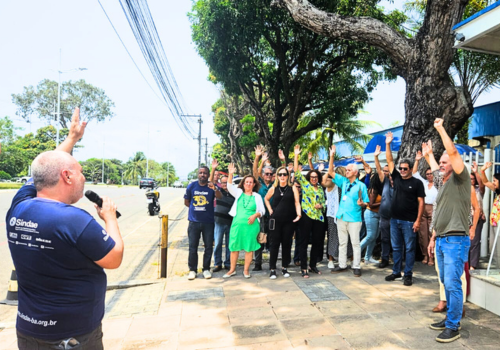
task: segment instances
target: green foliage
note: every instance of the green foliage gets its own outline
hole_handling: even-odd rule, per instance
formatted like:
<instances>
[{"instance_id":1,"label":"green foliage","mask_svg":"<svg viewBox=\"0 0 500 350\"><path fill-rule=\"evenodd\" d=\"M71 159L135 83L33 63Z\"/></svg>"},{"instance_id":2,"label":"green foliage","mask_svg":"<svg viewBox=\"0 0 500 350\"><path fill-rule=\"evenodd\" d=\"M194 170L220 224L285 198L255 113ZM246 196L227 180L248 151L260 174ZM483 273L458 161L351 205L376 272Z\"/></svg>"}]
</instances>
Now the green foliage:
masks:
<instances>
[{"instance_id":1,"label":"green foliage","mask_svg":"<svg viewBox=\"0 0 500 350\"><path fill-rule=\"evenodd\" d=\"M6 172L2 170L0 170L0 179L9 180L13 177L12 176Z\"/></svg>"},{"instance_id":2,"label":"green foliage","mask_svg":"<svg viewBox=\"0 0 500 350\"><path fill-rule=\"evenodd\" d=\"M131 184L138 185L139 181L141 177L145 176L146 170L146 158L143 152L136 152L133 157L130 158L127 162L124 167L124 176Z\"/></svg>"},{"instance_id":3,"label":"green foliage","mask_svg":"<svg viewBox=\"0 0 500 350\"><path fill-rule=\"evenodd\" d=\"M190 180L197 179L198 177L198 171L199 169L197 168L195 169L188 174L187 179Z\"/></svg>"},{"instance_id":4,"label":"green foliage","mask_svg":"<svg viewBox=\"0 0 500 350\"><path fill-rule=\"evenodd\" d=\"M75 107L80 107L80 114L83 119L88 121L93 120L100 122L113 117L112 107L114 107L114 103L106 95L104 90L87 83L83 80L69 81L61 83L61 117L59 120L61 127L67 128L70 122L73 111ZM57 112L58 83L55 81L44 79L35 87L32 86L24 87L23 92L19 94L12 94L12 101L18 108L16 114L28 121L33 115L49 124L56 119L54 113Z\"/></svg>"},{"instance_id":5,"label":"green foliage","mask_svg":"<svg viewBox=\"0 0 500 350\"><path fill-rule=\"evenodd\" d=\"M219 170L223 170L221 171L227 172L228 166L230 162L229 153L229 149L228 147L224 147L222 143L217 143L213 145L212 154L212 158L218 159L217 160L219 164L218 169Z\"/></svg>"},{"instance_id":6,"label":"green foliage","mask_svg":"<svg viewBox=\"0 0 500 350\"><path fill-rule=\"evenodd\" d=\"M469 137L469 126L471 122L471 119L469 119L462 127L455 137L455 141L456 143L461 144L468 145Z\"/></svg>"}]
</instances>

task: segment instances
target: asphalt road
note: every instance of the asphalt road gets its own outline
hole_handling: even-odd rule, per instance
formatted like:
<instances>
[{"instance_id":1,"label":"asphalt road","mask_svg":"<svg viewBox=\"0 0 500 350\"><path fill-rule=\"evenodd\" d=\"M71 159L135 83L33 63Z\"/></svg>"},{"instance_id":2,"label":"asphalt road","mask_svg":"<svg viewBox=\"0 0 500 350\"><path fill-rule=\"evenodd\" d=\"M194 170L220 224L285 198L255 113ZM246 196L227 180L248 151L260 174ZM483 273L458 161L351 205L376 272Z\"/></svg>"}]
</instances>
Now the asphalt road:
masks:
<instances>
[{"instance_id":1,"label":"asphalt road","mask_svg":"<svg viewBox=\"0 0 500 350\"><path fill-rule=\"evenodd\" d=\"M109 196L116 204L122 216L119 220L120 230L125 243L125 250L124 259L119 269L106 271L108 276L108 284L137 280L154 279L158 278L158 260L159 256L158 241L160 233L160 219L156 216L149 216L147 212L147 206L145 194L145 190L140 190L136 187L123 187L109 186L87 185L85 190L90 189L102 196ZM0 195L0 212L2 218L0 222L0 277L0 300L5 298L12 268L13 266L7 242L5 227L5 216L16 190L1 190ZM184 189L159 188L162 213L168 214L170 219L181 218L186 215L184 210L183 199ZM104 227L104 223L98 217L92 203L84 197L75 205L91 213ZM176 225L174 220L168 225Z\"/></svg>"}]
</instances>

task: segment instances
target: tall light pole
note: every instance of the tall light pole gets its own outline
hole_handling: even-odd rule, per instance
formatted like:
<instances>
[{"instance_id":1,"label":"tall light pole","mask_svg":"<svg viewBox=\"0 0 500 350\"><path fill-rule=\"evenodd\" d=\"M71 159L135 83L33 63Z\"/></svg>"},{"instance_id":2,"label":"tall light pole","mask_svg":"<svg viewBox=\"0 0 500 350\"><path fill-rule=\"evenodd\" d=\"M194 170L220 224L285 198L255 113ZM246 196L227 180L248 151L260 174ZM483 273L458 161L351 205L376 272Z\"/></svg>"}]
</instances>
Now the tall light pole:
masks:
<instances>
[{"instance_id":1,"label":"tall light pole","mask_svg":"<svg viewBox=\"0 0 500 350\"><path fill-rule=\"evenodd\" d=\"M180 116L187 117L195 117L200 119L198 119L199 127L199 133L197 138L194 138L198 140L198 169L200 168L201 164L201 147L202 149L201 142L202 138L201 137L201 130L202 118L201 114L199 115L182 115Z\"/></svg>"},{"instance_id":2,"label":"tall light pole","mask_svg":"<svg viewBox=\"0 0 500 350\"><path fill-rule=\"evenodd\" d=\"M83 71L88 69L86 68L76 68L68 70L62 71L61 68L61 63L62 51L60 48L60 58L59 62L58 79L58 100L57 105L58 105L57 109L56 130L57 130L56 137L56 146L60 145L59 144L59 132L60 114L60 110L61 90L61 74L73 71Z\"/></svg>"}]
</instances>

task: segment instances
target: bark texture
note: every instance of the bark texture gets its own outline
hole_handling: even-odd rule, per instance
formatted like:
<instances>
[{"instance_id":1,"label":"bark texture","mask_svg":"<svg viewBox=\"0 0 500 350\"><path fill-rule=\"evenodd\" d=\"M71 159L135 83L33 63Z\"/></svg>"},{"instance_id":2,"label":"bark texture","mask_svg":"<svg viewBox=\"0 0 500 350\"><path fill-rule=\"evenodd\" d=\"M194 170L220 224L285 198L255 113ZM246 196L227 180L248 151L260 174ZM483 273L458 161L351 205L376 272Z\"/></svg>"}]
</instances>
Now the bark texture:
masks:
<instances>
[{"instance_id":1,"label":"bark texture","mask_svg":"<svg viewBox=\"0 0 500 350\"><path fill-rule=\"evenodd\" d=\"M416 151L421 148L421 143L431 139L435 147L435 154L440 155L443 150L441 141L433 126L434 118L444 118L447 131L452 139L474 111L471 96L467 90L454 84L448 72L453 59L453 50L454 38L451 28L462 19L467 0L428 0L424 22L418 33L412 38L407 38L383 22L370 17L347 17L319 10L306 0L275 0L275 4L286 7L295 20L312 31L333 38L365 42L382 50L390 56L394 65L395 72L405 80L406 84L404 133L399 158L414 158Z\"/></svg>"}]
</instances>

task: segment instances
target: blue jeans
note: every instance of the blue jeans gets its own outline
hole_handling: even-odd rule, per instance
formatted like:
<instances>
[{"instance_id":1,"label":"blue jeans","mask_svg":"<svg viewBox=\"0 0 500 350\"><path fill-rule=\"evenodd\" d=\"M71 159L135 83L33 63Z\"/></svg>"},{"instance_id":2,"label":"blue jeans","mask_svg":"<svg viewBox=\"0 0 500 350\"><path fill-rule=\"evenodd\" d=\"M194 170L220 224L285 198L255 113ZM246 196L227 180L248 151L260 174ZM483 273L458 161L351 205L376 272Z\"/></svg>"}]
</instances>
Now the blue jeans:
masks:
<instances>
[{"instance_id":1,"label":"blue jeans","mask_svg":"<svg viewBox=\"0 0 500 350\"><path fill-rule=\"evenodd\" d=\"M190 271L198 272L198 249L200 238L202 235L204 245L203 266L203 270L210 270L210 264L212 256L213 251L214 233L214 223L202 223L189 221L188 230L189 250L188 261L188 266Z\"/></svg>"},{"instance_id":2,"label":"blue jeans","mask_svg":"<svg viewBox=\"0 0 500 350\"><path fill-rule=\"evenodd\" d=\"M214 238L215 242L214 255L214 266L222 266L222 252L223 238L225 237L224 241L226 245L225 254L224 267L230 267L230 252L228 247L229 243L230 224L223 224L215 223Z\"/></svg>"},{"instance_id":3,"label":"blue jeans","mask_svg":"<svg viewBox=\"0 0 500 350\"><path fill-rule=\"evenodd\" d=\"M370 210L365 210L364 216L366 227L366 235L361 242L360 247L361 245L361 251L366 248L365 261L366 261L372 257L373 252L379 232L379 223L380 217L378 213Z\"/></svg>"},{"instance_id":4,"label":"blue jeans","mask_svg":"<svg viewBox=\"0 0 500 350\"><path fill-rule=\"evenodd\" d=\"M393 274L398 274L401 272L401 268L403 252L403 248L405 248L406 255L405 268L404 272L405 276L412 276L412 271L415 259L415 253L417 233L413 231L413 222L394 219L391 219L390 226L391 238L391 242L393 250L393 258L394 262L393 269Z\"/></svg>"},{"instance_id":5,"label":"blue jeans","mask_svg":"<svg viewBox=\"0 0 500 350\"><path fill-rule=\"evenodd\" d=\"M457 330L462 315L463 307L463 294L461 281L461 277L464 271L464 265L468 258L468 254L470 246L470 238L467 236L451 236L447 237L437 237L436 242L436 256L438 265L440 272L440 279L444 286L448 308L445 326L453 330Z\"/></svg>"}]
</instances>

